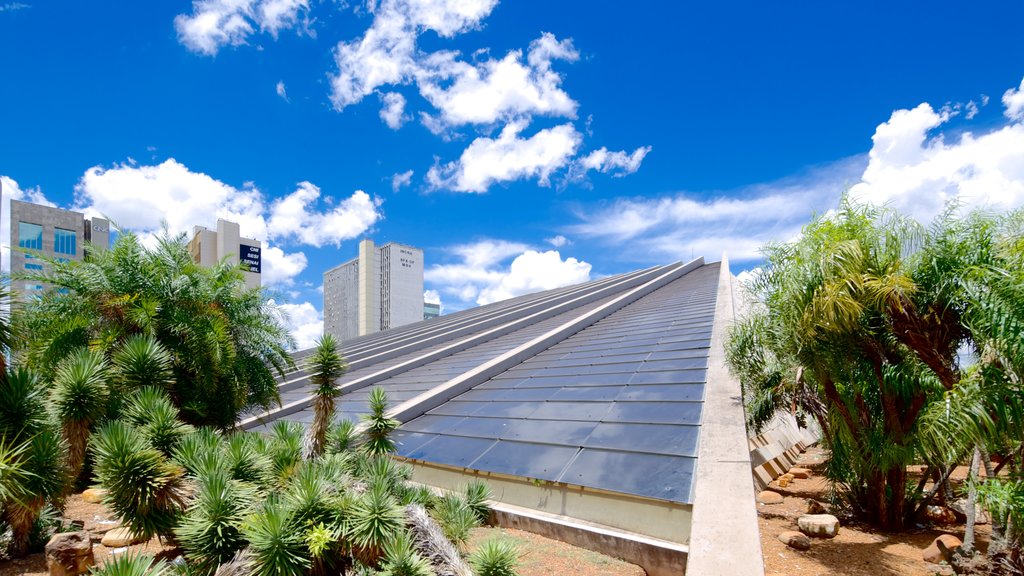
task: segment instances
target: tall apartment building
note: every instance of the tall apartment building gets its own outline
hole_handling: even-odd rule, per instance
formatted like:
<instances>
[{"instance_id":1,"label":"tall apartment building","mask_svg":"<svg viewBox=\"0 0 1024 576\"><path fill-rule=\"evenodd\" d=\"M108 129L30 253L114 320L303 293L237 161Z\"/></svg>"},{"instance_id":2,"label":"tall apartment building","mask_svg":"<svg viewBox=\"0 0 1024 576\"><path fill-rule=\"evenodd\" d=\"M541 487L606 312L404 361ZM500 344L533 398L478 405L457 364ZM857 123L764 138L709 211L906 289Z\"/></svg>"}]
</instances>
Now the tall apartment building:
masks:
<instances>
[{"instance_id":1,"label":"tall apartment building","mask_svg":"<svg viewBox=\"0 0 1024 576\"><path fill-rule=\"evenodd\" d=\"M84 213L25 202L11 199L10 204L10 222L11 274L41 272L46 266L36 255L43 255L52 259L80 260L84 259L84 244L88 242L105 249L109 248L110 234L110 224L106 219L100 218L85 219ZM24 281L14 283L13 287L28 297L40 294L46 287L44 283Z\"/></svg>"},{"instance_id":2,"label":"tall apartment building","mask_svg":"<svg viewBox=\"0 0 1024 576\"><path fill-rule=\"evenodd\" d=\"M216 231L202 226L195 226L193 237L188 245L194 261L203 266L214 266L227 256L232 263L242 262L243 272L247 288L255 288L261 286L261 243L257 240L240 236L240 228L238 224L218 218Z\"/></svg>"},{"instance_id":3,"label":"tall apartment building","mask_svg":"<svg viewBox=\"0 0 1024 576\"><path fill-rule=\"evenodd\" d=\"M372 240L365 239L360 242L358 257L324 272L324 331L340 341L422 320L424 316L423 289L423 253L420 249L392 242L377 247Z\"/></svg>"}]
</instances>

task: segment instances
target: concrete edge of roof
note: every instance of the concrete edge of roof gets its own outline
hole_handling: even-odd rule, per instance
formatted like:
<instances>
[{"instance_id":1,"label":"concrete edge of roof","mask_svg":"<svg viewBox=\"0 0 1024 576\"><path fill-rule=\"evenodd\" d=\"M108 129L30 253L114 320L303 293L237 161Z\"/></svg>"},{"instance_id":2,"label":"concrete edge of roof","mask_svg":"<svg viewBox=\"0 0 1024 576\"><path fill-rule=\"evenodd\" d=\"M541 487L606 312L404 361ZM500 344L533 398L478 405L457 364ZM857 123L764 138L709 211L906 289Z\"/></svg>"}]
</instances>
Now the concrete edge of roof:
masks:
<instances>
[{"instance_id":1,"label":"concrete edge of roof","mask_svg":"<svg viewBox=\"0 0 1024 576\"><path fill-rule=\"evenodd\" d=\"M764 568L754 496L754 486L740 382L728 370L725 357L726 330L736 319L733 279L729 269L727 256L722 254L716 309L709 355L702 424L693 492L693 513L686 574L693 576L763 576Z\"/></svg>"}]
</instances>

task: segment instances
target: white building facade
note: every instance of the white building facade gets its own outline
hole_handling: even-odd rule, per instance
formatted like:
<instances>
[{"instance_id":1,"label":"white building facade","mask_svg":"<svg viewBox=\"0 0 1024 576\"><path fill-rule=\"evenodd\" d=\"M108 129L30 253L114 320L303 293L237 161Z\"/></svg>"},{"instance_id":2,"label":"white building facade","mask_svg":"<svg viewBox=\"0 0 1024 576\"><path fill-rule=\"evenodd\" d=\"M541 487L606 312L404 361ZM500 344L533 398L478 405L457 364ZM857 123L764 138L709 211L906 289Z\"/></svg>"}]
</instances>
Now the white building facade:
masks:
<instances>
[{"instance_id":1,"label":"white building facade","mask_svg":"<svg viewBox=\"0 0 1024 576\"><path fill-rule=\"evenodd\" d=\"M360 241L358 257L324 272L324 331L340 341L423 320L423 251L417 248L392 242L377 247L371 239Z\"/></svg>"},{"instance_id":2,"label":"white building facade","mask_svg":"<svg viewBox=\"0 0 1024 576\"><path fill-rule=\"evenodd\" d=\"M202 226L194 226L194 233L189 245L193 261L203 266L214 266L227 256L230 263L242 263L244 276L247 288L256 288L261 286L261 241L240 236L240 226L236 223L218 219L216 231Z\"/></svg>"}]
</instances>

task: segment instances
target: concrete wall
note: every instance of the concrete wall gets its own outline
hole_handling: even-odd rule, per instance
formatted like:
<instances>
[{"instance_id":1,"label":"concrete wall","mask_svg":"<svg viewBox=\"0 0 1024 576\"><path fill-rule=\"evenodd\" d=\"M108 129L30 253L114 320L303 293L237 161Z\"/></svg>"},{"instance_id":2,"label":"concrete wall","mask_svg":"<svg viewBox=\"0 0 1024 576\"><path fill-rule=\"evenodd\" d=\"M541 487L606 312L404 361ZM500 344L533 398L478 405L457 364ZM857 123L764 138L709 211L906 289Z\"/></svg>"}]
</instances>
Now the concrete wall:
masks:
<instances>
[{"instance_id":1,"label":"concrete wall","mask_svg":"<svg viewBox=\"0 0 1024 576\"><path fill-rule=\"evenodd\" d=\"M85 237L85 219L82 213L19 201L11 199L10 204L10 219L11 273L16 274L26 272L25 263L30 260L19 248L19 223L23 222L42 226L42 248L39 253L48 257L59 257L77 260L82 260ZM75 254L56 254L54 250L55 246L55 232L58 228L74 232L76 241ZM27 294L38 293L36 286L47 287L37 282L16 281L11 284L15 290ZM32 262L42 264L41 260Z\"/></svg>"},{"instance_id":2,"label":"concrete wall","mask_svg":"<svg viewBox=\"0 0 1024 576\"><path fill-rule=\"evenodd\" d=\"M800 428L795 417L791 414L780 412L762 430L760 434L749 439L748 443L756 490L764 490L770 482L794 466L800 453L820 439L820 431L813 421L807 421L808 428Z\"/></svg>"},{"instance_id":3,"label":"concrete wall","mask_svg":"<svg viewBox=\"0 0 1024 576\"><path fill-rule=\"evenodd\" d=\"M380 331L380 296L379 292L380 280L380 265L373 241L369 239L364 239L359 243L358 299L357 311L358 315L358 334L363 335Z\"/></svg>"},{"instance_id":4,"label":"concrete wall","mask_svg":"<svg viewBox=\"0 0 1024 576\"><path fill-rule=\"evenodd\" d=\"M344 263L325 272L323 276L324 290L323 312L324 316L324 332L332 335L339 341L350 339L358 336L358 292L359 262L358 258Z\"/></svg>"},{"instance_id":5,"label":"concrete wall","mask_svg":"<svg viewBox=\"0 0 1024 576\"><path fill-rule=\"evenodd\" d=\"M381 312L380 330L384 330L423 320L423 284L424 268L423 253L420 249L395 243L388 243L380 248L379 255L381 274L380 284L381 300L380 306Z\"/></svg>"}]
</instances>

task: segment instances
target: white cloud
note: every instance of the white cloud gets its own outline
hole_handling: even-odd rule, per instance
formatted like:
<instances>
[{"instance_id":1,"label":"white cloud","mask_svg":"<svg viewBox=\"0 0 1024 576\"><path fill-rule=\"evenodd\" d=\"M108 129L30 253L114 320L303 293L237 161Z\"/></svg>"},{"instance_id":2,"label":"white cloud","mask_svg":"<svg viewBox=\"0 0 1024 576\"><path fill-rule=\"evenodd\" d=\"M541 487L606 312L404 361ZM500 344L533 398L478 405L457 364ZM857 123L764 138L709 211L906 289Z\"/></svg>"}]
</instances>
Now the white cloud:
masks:
<instances>
[{"instance_id":1,"label":"white cloud","mask_svg":"<svg viewBox=\"0 0 1024 576\"><path fill-rule=\"evenodd\" d=\"M572 244L572 242L563 235L557 235L553 237L544 239L546 242L557 248Z\"/></svg>"},{"instance_id":2,"label":"white cloud","mask_svg":"<svg viewBox=\"0 0 1024 576\"><path fill-rule=\"evenodd\" d=\"M276 237L293 237L305 244L320 247L328 243L340 246L341 241L359 236L376 223L381 216L378 210L381 201L373 199L364 191L358 190L329 211L323 212L310 211L310 207L316 203L320 196L320 188L308 182L301 182L293 193L274 201L270 211L269 226Z\"/></svg>"},{"instance_id":3,"label":"white cloud","mask_svg":"<svg viewBox=\"0 0 1024 576\"><path fill-rule=\"evenodd\" d=\"M424 303L438 304L441 313L445 312L444 311L444 305L441 298L440 293L436 290L426 290L424 293Z\"/></svg>"},{"instance_id":4,"label":"white cloud","mask_svg":"<svg viewBox=\"0 0 1024 576\"><path fill-rule=\"evenodd\" d=\"M1012 120L1024 120L1024 78L1019 86L1016 90L1012 88L1008 89L1002 97L1002 101L1006 109L1004 113L1006 117Z\"/></svg>"},{"instance_id":5,"label":"white cloud","mask_svg":"<svg viewBox=\"0 0 1024 576\"><path fill-rule=\"evenodd\" d=\"M276 39L279 31L294 28L306 31L308 24L307 15L310 7L308 0L193 0L191 15L179 14L173 22L180 42L192 51L206 55L215 55L221 47L228 45L235 46L245 44L248 38L258 28L260 32L267 33Z\"/></svg>"},{"instance_id":6,"label":"white cloud","mask_svg":"<svg viewBox=\"0 0 1024 576\"><path fill-rule=\"evenodd\" d=\"M48 201L39 187L22 189L17 182L7 176L0 175L0 211L3 215L0 219L0 271L10 272L10 248L9 243L10 237L10 203L11 199L49 206L55 206L54 202Z\"/></svg>"},{"instance_id":7,"label":"white cloud","mask_svg":"<svg viewBox=\"0 0 1024 576\"><path fill-rule=\"evenodd\" d=\"M287 93L285 83L282 81L278 81L275 88L276 94L286 102L290 102Z\"/></svg>"},{"instance_id":8,"label":"white cloud","mask_svg":"<svg viewBox=\"0 0 1024 576\"><path fill-rule=\"evenodd\" d=\"M394 92L389 92L381 95L382 107L380 111L380 116L387 126L394 130L398 130L408 119L404 112L406 104L406 100L400 93Z\"/></svg>"},{"instance_id":9,"label":"white cloud","mask_svg":"<svg viewBox=\"0 0 1024 576\"><path fill-rule=\"evenodd\" d=\"M317 247L360 235L379 219L378 204L362 191L357 191L332 209L317 211L315 207L321 190L309 182L300 183L296 191L268 206L263 193L250 183L237 188L203 173L195 172L172 158L156 165L117 164L109 168L96 166L87 170L75 188L76 196L75 208L91 216L104 215L123 227L137 232L145 239L158 232L164 221L172 234L191 234L194 226L215 227L217 218L239 223L241 235L263 241L263 282L267 285L288 286L306 267L308 258L301 252L287 253L276 244L292 239Z\"/></svg>"},{"instance_id":10,"label":"white cloud","mask_svg":"<svg viewBox=\"0 0 1024 576\"><path fill-rule=\"evenodd\" d=\"M410 185L414 171L411 169L401 173L396 173L392 175L391 183L393 192L398 192L400 188Z\"/></svg>"},{"instance_id":11,"label":"white cloud","mask_svg":"<svg viewBox=\"0 0 1024 576\"><path fill-rule=\"evenodd\" d=\"M609 151L606 147L602 147L579 159L578 163L583 172L593 170L603 173L610 173L615 177L620 177L637 172L646 155L651 151L650 145L638 148L631 153L624 151Z\"/></svg>"},{"instance_id":12,"label":"white cloud","mask_svg":"<svg viewBox=\"0 0 1024 576\"><path fill-rule=\"evenodd\" d=\"M852 197L877 204L886 203L925 223L940 213L948 202L955 200L965 209L980 207L996 209L1008 209L1024 205L1024 114L1015 111L1014 106L1024 106L1024 95L1015 94L1003 99L1007 117L1013 119L1006 125L979 135L964 131L956 142L949 142L943 133L931 134L950 119L949 115L934 111L927 103L910 110L899 110L876 129L868 164L860 181L849 190Z\"/></svg>"},{"instance_id":13,"label":"white cloud","mask_svg":"<svg viewBox=\"0 0 1024 576\"><path fill-rule=\"evenodd\" d=\"M340 42L335 49L335 60L338 70L331 78L331 99L337 111L358 102L382 85L405 83L416 74L419 68L416 38L430 29L446 39L476 27L493 9L498 0L383 0L369 4L374 16L373 23L361 38L350 42Z\"/></svg>"},{"instance_id":14,"label":"white cloud","mask_svg":"<svg viewBox=\"0 0 1024 576\"><path fill-rule=\"evenodd\" d=\"M548 186L550 176L554 171L566 166L578 148L582 137L570 123L539 131L529 138L518 138L525 125L521 122L514 122L507 125L496 139L481 137L474 140L463 152L459 160L442 165L434 165L427 174L427 180L433 189L443 188L463 192L485 192L492 184L537 177L541 186Z\"/></svg>"},{"instance_id":15,"label":"white cloud","mask_svg":"<svg viewBox=\"0 0 1024 576\"><path fill-rule=\"evenodd\" d=\"M557 251L538 252L521 243L496 240L483 240L475 243L455 246L447 251L458 259L456 263L435 265L425 271L425 280L435 286L439 298L441 293L451 295L464 305L484 304L532 292L588 281L591 265L571 257L563 260Z\"/></svg>"},{"instance_id":16,"label":"white cloud","mask_svg":"<svg viewBox=\"0 0 1024 576\"><path fill-rule=\"evenodd\" d=\"M549 33L544 33L540 38L532 41L525 64L520 50L512 50L502 59L489 59L473 64L457 60L455 53L445 52L425 60L419 80L420 92L433 106L440 110L440 119L445 125L486 124L533 115L543 115L575 118L577 104L560 86L562 78L550 68L552 59L575 61L579 56L570 39L560 41Z\"/></svg>"},{"instance_id":17,"label":"white cloud","mask_svg":"<svg viewBox=\"0 0 1024 576\"><path fill-rule=\"evenodd\" d=\"M302 350L312 348L323 332L323 323L322 314L309 301L298 304L278 304L279 309L287 315L286 325L296 341L297 349Z\"/></svg>"},{"instance_id":18,"label":"white cloud","mask_svg":"<svg viewBox=\"0 0 1024 576\"><path fill-rule=\"evenodd\" d=\"M24 9L32 7L28 4L19 2L0 4L0 12L11 11L15 11Z\"/></svg>"}]
</instances>

